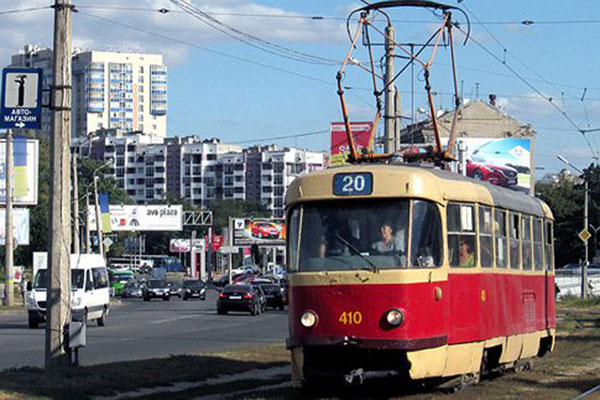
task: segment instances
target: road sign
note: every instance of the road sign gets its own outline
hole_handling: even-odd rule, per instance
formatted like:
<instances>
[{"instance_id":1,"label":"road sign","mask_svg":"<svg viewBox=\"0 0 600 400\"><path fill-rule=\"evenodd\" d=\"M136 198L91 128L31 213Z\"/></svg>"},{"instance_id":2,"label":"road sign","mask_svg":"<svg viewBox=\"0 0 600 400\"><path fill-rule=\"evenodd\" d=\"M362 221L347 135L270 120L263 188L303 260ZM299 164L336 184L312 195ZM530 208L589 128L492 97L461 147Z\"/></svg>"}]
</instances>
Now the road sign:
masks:
<instances>
[{"instance_id":1,"label":"road sign","mask_svg":"<svg viewBox=\"0 0 600 400\"><path fill-rule=\"evenodd\" d=\"M587 241L591 236L590 232L586 229L583 229L578 235L581 240L585 242L587 242Z\"/></svg>"},{"instance_id":2,"label":"road sign","mask_svg":"<svg viewBox=\"0 0 600 400\"><path fill-rule=\"evenodd\" d=\"M108 249L114 242L109 238L108 237L103 240L103 242L104 246Z\"/></svg>"},{"instance_id":3,"label":"road sign","mask_svg":"<svg viewBox=\"0 0 600 400\"><path fill-rule=\"evenodd\" d=\"M226 254L237 254L239 251L239 247L233 246L221 246L220 251L221 253Z\"/></svg>"},{"instance_id":4,"label":"road sign","mask_svg":"<svg viewBox=\"0 0 600 400\"><path fill-rule=\"evenodd\" d=\"M0 115L0 128L13 129L41 129L42 74L42 70L30 68L4 68L2 76L2 85Z\"/></svg>"}]
</instances>

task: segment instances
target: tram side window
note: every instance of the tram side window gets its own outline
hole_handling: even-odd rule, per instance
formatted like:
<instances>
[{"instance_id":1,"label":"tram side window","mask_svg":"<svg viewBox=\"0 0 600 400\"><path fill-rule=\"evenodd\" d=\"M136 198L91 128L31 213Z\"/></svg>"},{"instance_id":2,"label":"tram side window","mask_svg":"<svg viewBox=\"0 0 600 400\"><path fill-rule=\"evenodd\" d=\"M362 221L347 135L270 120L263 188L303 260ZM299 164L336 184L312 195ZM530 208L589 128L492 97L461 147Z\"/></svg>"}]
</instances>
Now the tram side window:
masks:
<instances>
[{"instance_id":1,"label":"tram side window","mask_svg":"<svg viewBox=\"0 0 600 400\"><path fill-rule=\"evenodd\" d=\"M474 208L472 205L458 204L449 204L447 210L448 232L448 243L450 266L455 267L472 267L476 266L476 242L475 219Z\"/></svg>"},{"instance_id":2,"label":"tram side window","mask_svg":"<svg viewBox=\"0 0 600 400\"><path fill-rule=\"evenodd\" d=\"M552 271L554 266L553 253L553 226L551 221L546 221L545 224L544 249L545 247L545 266L548 271Z\"/></svg>"},{"instance_id":3,"label":"tram side window","mask_svg":"<svg viewBox=\"0 0 600 400\"><path fill-rule=\"evenodd\" d=\"M494 222L495 250L495 263L498 268L507 268L507 249L506 226L506 211L499 209L494 209Z\"/></svg>"},{"instance_id":4,"label":"tram side window","mask_svg":"<svg viewBox=\"0 0 600 400\"><path fill-rule=\"evenodd\" d=\"M493 248L492 225L492 217L491 208L489 207L479 206L479 224L480 256L480 260L482 268L491 268L493 265Z\"/></svg>"},{"instance_id":5,"label":"tram side window","mask_svg":"<svg viewBox=\"0 0 600 400\"><path fill-rule=\"evenodd\" d=\"M534 259L534 267L536 271L542 271L544 266L543 261L543 252L542 229L541 218L533 218L533 237Z\"/></svg>"},{"instance_id":6,"label":"tram side window","mask_svg":"<svg viewBox=\"0 0 600 400\"><path fill-rule=\"evenodd\" d=\"M300 218L301 210L301 206L297 206L299 207L294 208L290 215L287 232L288 236L288 253L289 267L288 269L290 272L297 271L298 267L298 238Z\"/></svg>"},{"instance_id":7,"label":"tram side window","mask_svg":"<svg viewBox=\"0 0 600 400\"><path fill-rule=\"evenodd\" d=\"M523 215L521 220L522 230L522 251L523 269L526 270L531 271L533 267L532 264L532 259L531 255L532 253L531 230L531 217Z\"/></svg>"},{"instance_id":8,"label":"tram side window","mask_svg":"<svg viewBox=\"0 0 600 400\"><path fill-rule=\"evenodd\" d=\"M509 215L509 232L510 254L510 265L511 269L519 269L521 264L520 243L520 233L519 214L510 212Z\"/></svg>"},{"instance_id":9,"label":"tram side window","mask_svg":"<svg viewBox=\"0 0 600 400\"><path fill-rule=\"evenodd\" d=\"M442 232L440 215L436 205L430 202L419 200L414 200L412 209L411 238L411 265L414 267L437 267L441 265L443 249L442 244Z\"/></svg>"}]
</instances>

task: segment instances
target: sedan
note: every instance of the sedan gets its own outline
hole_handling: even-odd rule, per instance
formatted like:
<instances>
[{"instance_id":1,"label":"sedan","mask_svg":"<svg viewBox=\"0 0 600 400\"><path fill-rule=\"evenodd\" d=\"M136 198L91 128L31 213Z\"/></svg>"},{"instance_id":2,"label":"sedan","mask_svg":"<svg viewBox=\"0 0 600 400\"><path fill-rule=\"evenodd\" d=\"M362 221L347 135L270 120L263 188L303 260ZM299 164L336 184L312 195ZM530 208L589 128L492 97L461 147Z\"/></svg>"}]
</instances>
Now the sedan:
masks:
<instances>
[{"instance_id":1,"label":"sedan","mask_svg":"<svg viewBox=\"0 0 600 400\"><path fill-rule=\"evenodd\" d=\"M251 284L254 286L259 286L265 294L267 307L277 308L280 310L284 310L284 295L285 289L277 284L266 282L261 282L261 280L256 280Z\"/></svg>"},{"instance_id":2,"label":"sedan","mask_svg":"<svg viewBox=\"0 0 600 400\"><path fill-rule=\"evenodd\" d=\"M218 314L226 314L230 311L244 311L249 312L254 316L258 315L266 309L266 298L261 288L245 284L238 284L234 285L226 285L219 295L217 302L217 310Z\"/></svg>"},{"instance_id":3,"label":"sedan","mask_svg":"<svg viewBox=\"0 0 600 400\"><path fill-rule=\"evenodd\" d=\"M141 298L142 296L142 288L141 284L137 281L133 280L130 280L130 281L126 283L123 290L121 294L122 298L126 298L130 297Z\"/></svg>"},{"instance_id":4,"label":"sedan","mask_svg":"<svg viewBox=\"0 0 600 400\"><path fill-rule=\"evenodd\" d=\"M200 280L187 280L183 282L182 289L182 297L184 301L187 301L188 299L197 297L201 300L206 300L206 285Z\"/></svg>"},{"instance_id":5,"label":"sedan","mask_svg":"<svg viewBox=\"0 0 600 400\"><path fill-rule=\"evenodd\" d=\"M169 301L170 297L170 290L168 285L166 281L162 280L149 280L143 288L143 297L144 301L149 301L153 298L161 298L165 301Z\"/></svg>"}]
</instances>

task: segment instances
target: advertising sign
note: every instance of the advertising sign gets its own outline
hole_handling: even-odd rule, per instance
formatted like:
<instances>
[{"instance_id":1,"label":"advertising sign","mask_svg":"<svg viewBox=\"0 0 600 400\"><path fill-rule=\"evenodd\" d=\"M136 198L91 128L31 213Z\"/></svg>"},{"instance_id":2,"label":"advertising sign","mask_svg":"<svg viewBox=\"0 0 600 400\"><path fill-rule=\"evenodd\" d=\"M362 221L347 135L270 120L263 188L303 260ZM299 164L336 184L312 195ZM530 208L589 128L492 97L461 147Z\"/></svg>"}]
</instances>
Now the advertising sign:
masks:
<instances>
[{"instance_id":1,"label":"advertising sign","mask_svg":"<svg viewBox=\"0 0 600 400\"><path fill-rule=\"evenodd\" d=\"M340 166L346 164L346 159L350 151L349 143L348 142L344 122L333 122L330 127L331 131L331 146L330 150L331 154L331 166ZM363 148L368 147L371 139L370 133L373 126L373 122L351 122L350 124L353 137L357 151L361 152Z\"/></svg>"},{"instance_id":2,"label":"advertising sign","mask_svg":"<svg viewBox=\"0 0 600 400\"><path fill-rule=\"evenodd\" d=\"M2 85L0 115L0 128L11 129L41 129L42 69L24 68L4 68L2 76Z\"/></svg>"},{"instance_id":3,"label":"advertising sign","mask_svg":"<svg viewBox=\"0 0 600 400\"><path fill-rule=\"evenodd\" d=\"M169 248L171 253L189 253L190 251L190 239L171 239Z\"/></svg>"},{"instance_id":4,"label":"advertising sign","mask_svg":"<svg viewBox=\"0 0 600 400\"><path fill-rule=\"evenodd\" d=\"M13 209L13 234L14 242L18 245L29 245L30 237L30 218L29 209ZM5 209L0 209L0 245L5 246L5 229L6 225L5 218Z\"/></svg>"},{"instance_id":5,"label":"advertising sign","mask_svg":"<svg viewBox=\"0 0 600 400\"><path fill-rule=\"evenodd\" d=\"M13 141L13 171L14 181L13 204L18 205L33 205L37 204L38 196L38 164L39 144L37 140L31 140L17 137ZM0 204L4 204L6 200L6 143L3 138L0 142Z\"/></svg>"},{"instance_id":6,"label":"advertising sign","mask_svg":"<svg viewBox=\"0 0 600 400\"><path fill-rule=\"evenodd\" d=\"M242 219L233 219L233 246L249 246L255 244L262 246L285 246L285 224L283 219Z\"/></svg>"},{"instance_id":7,"label":"advertising sign","mask_svg":"<svg viewBox=\"0 0 600 400\"><path fill-rule=\"evenodd\" d=\"M530 192L533 181L531 145L531 139L525 138L492 139L476 138L458 138L457 143L462 141L466 146L467 176L501 186L525 192Z\"/></svg>"},{"instance_id":8,"label":"advertising sign","mask_svg":"<svg viewBox=\"0 0 600 400\"><path fill-rule=\"evenodd\" d=\"M181 231L183 228L183 206L179 205L109 205L111 227L112 231ZM90 228L92 231L96 230L96 221L95 208L91 205L88 210L90 217Z\"/></svg>"}]
</instances>

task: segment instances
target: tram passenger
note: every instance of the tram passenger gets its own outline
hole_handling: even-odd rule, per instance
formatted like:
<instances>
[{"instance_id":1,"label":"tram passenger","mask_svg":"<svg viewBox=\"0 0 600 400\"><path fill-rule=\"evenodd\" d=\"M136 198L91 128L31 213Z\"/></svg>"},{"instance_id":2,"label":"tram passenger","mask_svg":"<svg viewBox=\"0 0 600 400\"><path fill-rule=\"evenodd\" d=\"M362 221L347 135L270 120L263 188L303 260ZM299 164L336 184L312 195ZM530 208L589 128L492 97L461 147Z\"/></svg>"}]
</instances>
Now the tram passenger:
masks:
<instances>
[{"instance_id":1,"label":"tram passenger","mask_svg":"<svg viewBox=\"0 0 600 400\"><path fill-rule=\"evenodd\" d=\"M372 248L376 254L389 255L403 255L404 249L403 241L404 237L403 232L399 232L395 235L392 223L388 221L384 221L380 226L379 233L381 239L372 244Z\"/></svg>"},{"instance_id":2,"label":"tram passenger","mask_svg":"<svg viewBox=\"0 0 600 400\"><path fill-rule=\"evenodd\" d=\"M475 260L472 240L468 238L464 238L460 241L459 256L459 267L475 267Z\"/></svg>"}]
</instances>

